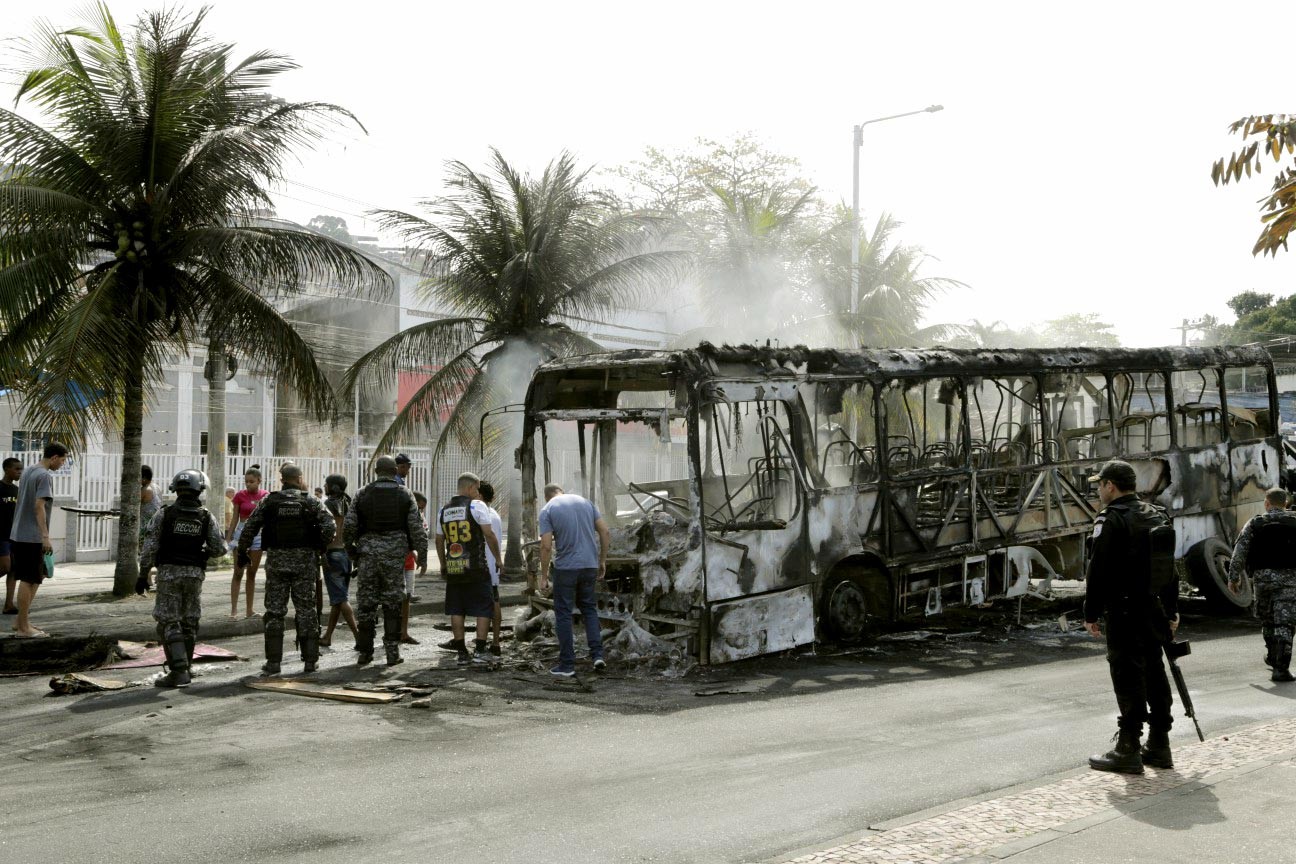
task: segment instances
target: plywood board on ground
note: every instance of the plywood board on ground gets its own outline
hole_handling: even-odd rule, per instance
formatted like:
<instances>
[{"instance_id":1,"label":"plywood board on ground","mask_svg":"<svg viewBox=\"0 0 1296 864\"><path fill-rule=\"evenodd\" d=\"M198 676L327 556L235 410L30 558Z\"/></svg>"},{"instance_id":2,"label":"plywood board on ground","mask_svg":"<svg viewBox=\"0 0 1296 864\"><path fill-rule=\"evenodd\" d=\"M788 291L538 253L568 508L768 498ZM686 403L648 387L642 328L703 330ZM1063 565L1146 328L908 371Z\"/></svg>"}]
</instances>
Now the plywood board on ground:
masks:
<instances>
[{"instance_id":1,"label":"plywood board on ground","mask_svg":"<svg viewBox=\"0 0 1296 864\"><path fill-rule=\"evenodd\" d=\"M285 693L308 697L363 704L385 704L399 701L404 695L400 693L384 693L328 687L311 682L289 679L268 679L247 680L246 685L253 689Z\"/></svg>"}]
</instances>

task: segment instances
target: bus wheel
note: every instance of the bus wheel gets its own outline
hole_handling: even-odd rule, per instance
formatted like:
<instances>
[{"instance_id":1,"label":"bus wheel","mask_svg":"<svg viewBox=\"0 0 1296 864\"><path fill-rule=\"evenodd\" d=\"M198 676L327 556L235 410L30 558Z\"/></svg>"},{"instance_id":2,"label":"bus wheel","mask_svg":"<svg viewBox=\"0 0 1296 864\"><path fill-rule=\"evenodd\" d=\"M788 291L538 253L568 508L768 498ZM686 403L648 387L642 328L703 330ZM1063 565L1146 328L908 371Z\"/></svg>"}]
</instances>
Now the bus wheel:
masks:
<instances>
[{"instance_id":1,"label":"bus wheel","mask_svg":"<svg viewBox=\"0 0 1296 864\"><path fill-rule=\"evenodd\" d=\"M824 623L828 634L831 638L843 640L855 640L861 638L867 632L869 624L869 604L863 587L849 578L844 578L831 585L825 595L824 616Z\"/></svg>"},{"instance_id":2,"label":"bus wheel","mask_svg":"<svg viewBox=\"0 0 1296 864\"><path fill-rule=\"evenodd\" d=\"M1236 594L1228 589L1229 571L1232 551L1230 546L1218 538L1208 538L1191 548L1185 557L1185 564L1193 583L1202 593L1211 612L1218 615L1230 615L1237 614L1250 607L1252 599L1250 579L1244 579L1240 590Z\"/></svg>"}]
</instances>

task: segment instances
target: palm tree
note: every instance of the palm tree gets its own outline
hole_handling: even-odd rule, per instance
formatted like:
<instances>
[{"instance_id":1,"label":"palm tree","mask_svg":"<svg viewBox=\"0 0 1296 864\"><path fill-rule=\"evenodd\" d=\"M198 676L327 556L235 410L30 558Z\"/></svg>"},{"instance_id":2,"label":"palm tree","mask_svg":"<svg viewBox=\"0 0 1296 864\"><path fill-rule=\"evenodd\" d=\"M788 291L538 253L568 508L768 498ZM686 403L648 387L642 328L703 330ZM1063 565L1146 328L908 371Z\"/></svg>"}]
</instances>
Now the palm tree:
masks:
<instances>
[{"instance_id":1,"label":"palm tree","mask_svg":"<svg viewBox=\"0 0 1296 864\"><path fill-rule=\"evenodd\" d=\"M489 173L479 173L460 161L448 163L448 197L422 202L431 219L399 211L374 211L381 228L399 236L422 256L424 280L421 289L430 308L448 310L448 315L404 330L361 357L346 374L341 388L348 393L357 386L392 387L401 371L429 369L432 373L399 412L377 446L379 453L418 434L434 436L433 470L451 439L471 448L478 443L479 419L488 409L521 401L536 365L553 357L604 350L567 322L606 316L637 293L668 277L687 259L683 254L654 248L654 220L634 215L616 215L611 201L586 187L587 170L578 170L571 155L563 153L537 178L517 171L495 150ZM508 567L520 564L520 519L510 518ZM488 428L488 442L499 455L507 430L495 425ZM519 478L510 494L511 514L518 514Z\"/></svg>"},{"instance_id":2,"label":"palm tree","mask_svg":"<svg viewBox=\"0 0 1296 864\"><path fill-rule=\"evenodd\" d=\"M270 204L267 190L296 148L314 143L334 126L355 121L349 111L319 102L288 103L271 98L266 85L296 64L279 54L261 51L235 63L230 45L214 43L201 34L204 12L185 18L171 11L143 15L129 34L119 30L106 6L93 8L85 27L60 32L45 24L27 44L27 65L16 100L29 99L49 120L48 129L10 110L0 110L0 160L13 168L0 187L0 322L9 332L0 375L25 382L25 412L33 424L75 444L97 423L123 430L122 503L114 594L131 592L138 572L138 497L126 493L138 485L143 412L167 355L211 335L274 373L320 416L331 414L335 399L312 350L276 308L275 301L325 279L355 290L388 287L387 275L363 256L328 238L252 216Z\"/></svg>"},{"instance_id":3,"label":"palm tree","mask_svg":"<svg viewBox=\"0 0 1296 864\"><path fill-rule=\"evenodd\" d=\"M691 236L698 260L697 281L706 323L679 335L676 344L691 345L703 340L722 342L786 337L799 321L807 317L806 254L815 242L813 218L808 212L814 203L814 190L802 191L781 187L749 192L712 186L708 206L703 212L678 221Z\"/></svg>"},{"instance_id":4,"label":"palm tree","mask_svg":"<svg viewBox=\"0 0 1296 864\"><path fill-rule=\"evenodd\" d=\"M969 287L958 280L920 275L920 270L929 257L920 247L897 243L895 236L903 224L884 212L878 219L872 232L863 231L855 241L859 243L859 278L853 314L851 310L850 245L852 241L849 215L844 215L834 227L824 233L818 276L829 317L839 328L838 338L853 346L890 347L927 343L947 338L959 328L944 324L921 327L921 321L929 305L946 290Z\"/></svg>"}]
</instances>

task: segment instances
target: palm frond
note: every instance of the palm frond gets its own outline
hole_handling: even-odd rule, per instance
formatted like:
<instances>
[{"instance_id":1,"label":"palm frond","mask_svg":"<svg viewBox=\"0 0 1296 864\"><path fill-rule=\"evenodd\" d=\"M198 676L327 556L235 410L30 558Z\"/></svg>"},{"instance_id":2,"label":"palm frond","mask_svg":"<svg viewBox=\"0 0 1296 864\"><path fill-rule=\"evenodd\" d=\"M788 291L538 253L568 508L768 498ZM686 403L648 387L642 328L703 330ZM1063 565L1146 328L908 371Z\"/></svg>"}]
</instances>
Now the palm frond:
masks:
<instances>
[{"instance_id":1,"label":"palm frond","mask_svg":"<svg viewBox=\"0 0 1296 864\"><path fill-rule=\"evenodd\" d=\"M209 313L208 319L216 321L221 340L256 365L274 371L302 401L306 408L318 419L331 420L336 410L336 397L332 387L320 366L314 350L289 321L257 289L228 273L209 268L194 279L196 292L220 298L219 318Z\"/></svg>"},{"instance_id":2,"label":"palm frond","mask_svg":"<svg viewBox=\"0 0 1296 864\"><path fill-rule=\"evenodd\" d=\"M447 407L454 405L447 428L462 441L471 441L476 433L468 430L468 416L458 411L469 392L481 392L482 384L475 385L483 376L474 355L476 344L453 357L433 372L398 412L376 447L376 452L387 452L403 440L407 440L423 435L436 436L438 442L433 464L441 451L445 436L439 417Z\"/></svg>"},{"instance_id":3,"label":"palm frond","mask_svg":"<svg viewBox=\"0 0 1296 864\"><path fill-rule=\"evenodd\" d=\"M390 275L366 254L325 235L300 229L259 224L201 225L181 235L175 253L178 260L195 269L211 267L224 271L240 281L254 284L268 297L288 296L299 292L310 283L331 282L345 291L388 291L393 287Z\"/></svg>"},{"instance_id":4,"label":"palm frond","mask_svg":"<svg viewBox=\"0 0 1296 864\"><path fill-rule=\"evenodd\" d=\"M481 333L482 323L479 319L460 317L429 321L396 333L359 358L344 374L340 387L342 395L350 395L357 386L389 388L396 384L399 374L426 366L441 366L451 363L453 359L475 350L482 340Z\"/></svg>"}]
</instances>

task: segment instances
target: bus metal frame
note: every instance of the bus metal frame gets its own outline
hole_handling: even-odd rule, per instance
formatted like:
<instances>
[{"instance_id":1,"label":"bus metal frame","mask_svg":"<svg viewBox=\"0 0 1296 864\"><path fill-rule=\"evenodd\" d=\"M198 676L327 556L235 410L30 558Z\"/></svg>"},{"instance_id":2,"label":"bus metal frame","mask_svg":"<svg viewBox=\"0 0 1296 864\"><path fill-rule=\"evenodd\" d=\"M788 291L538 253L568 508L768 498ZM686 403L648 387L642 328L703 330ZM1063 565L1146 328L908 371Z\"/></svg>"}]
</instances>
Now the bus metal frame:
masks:
<instances>
[{"instance_id":1,"label":"bus metal frame","mask_svg":"<svg viewBox=\"0 0 1296 864\"><path fill-rule=\"evenodd\" d=\"M1084 478L1106 458L1124 458L1136 468L1140 495L1166 507L1177 527L1178 557L1187 561L1198 589L1223 605L1249 603L1249 589L1230 597L1219 578L1229 547L1247 518L1263 510L1263 493L1283 476L1274 363L1259 348L839 350L703 345L691 350L608 352L550 361L536 371L525 402L522 443L515 456L523 478L524 527L536 537L538 476L552 483L546 423L574 423L579 431L581 474L600 509L624 528L600 600L600 615L614 621L632 619L709 664L789 649L830 635L859 636L871 618L937 614L950 605L976 605L1041 589L1053 578L1083 578L1093 520L1100 505ZM664 440L683 422L689 476L634 484L617 476L617 428L636 423ZM724 463L725 440L732 446L745 423L761 432L745 470ZM969 401L996 394L1009 402L1006 422L978 414L976 430ZM1257 406L1229 406L1229 382L1239 371ZM621 405L623 394L666 393L663 403L649 408ZM1202 383L1198 400L1176 402L1181 383L1196 374ZM626 521L613 517L627 497L643 512ZM870 396L847 412L842 394L853 388ZM927 446L927 434L943 420L943 440ZM1069 423L1090 409L1095 425ZM1244 379L1249 369L1263 372L1263 385ZM921 387L920 405L910 404L908 393Z\"/></svg>"}]
</instances>

